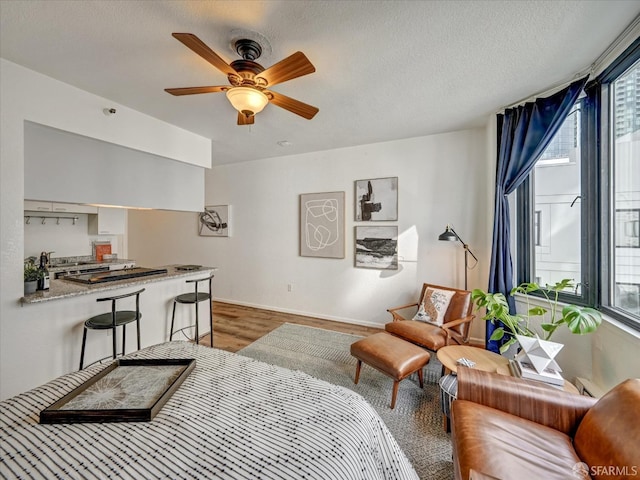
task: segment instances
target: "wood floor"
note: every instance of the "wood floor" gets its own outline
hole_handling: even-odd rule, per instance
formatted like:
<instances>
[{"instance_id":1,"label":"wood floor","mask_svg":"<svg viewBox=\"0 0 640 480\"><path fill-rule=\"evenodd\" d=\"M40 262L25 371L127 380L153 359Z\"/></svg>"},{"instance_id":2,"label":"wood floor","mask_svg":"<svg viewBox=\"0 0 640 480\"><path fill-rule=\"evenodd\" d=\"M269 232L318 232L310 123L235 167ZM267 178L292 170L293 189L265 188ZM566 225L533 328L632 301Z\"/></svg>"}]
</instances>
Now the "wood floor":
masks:
<instances>
[{"instance_id":1,"label":"wood floor","mask_svg":"<svg viewBox=\"0 0 640 480\"><path fill-rule=\"evenodd\" d=\"M303 316L284 313L218 302L213 302L214 320L214 347L231 352L236 352L285 323L291 323L304 325L357 335L365 336L380 332L380 329L376 328L344 323ZM210 335L201 336L199 344L210 346Z\"/></svg>"}]
</instances>

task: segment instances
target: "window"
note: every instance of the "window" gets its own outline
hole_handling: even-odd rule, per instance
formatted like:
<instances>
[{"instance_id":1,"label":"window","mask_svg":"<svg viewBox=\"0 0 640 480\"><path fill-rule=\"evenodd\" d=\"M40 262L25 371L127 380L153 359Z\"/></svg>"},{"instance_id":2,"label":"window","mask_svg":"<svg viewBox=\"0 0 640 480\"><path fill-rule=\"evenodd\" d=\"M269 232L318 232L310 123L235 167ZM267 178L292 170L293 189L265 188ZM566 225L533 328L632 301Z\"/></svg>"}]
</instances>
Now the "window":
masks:
<instances>
[{"instance_id":1,"label":"window","mask_svg":"<svg viewBox=\"0 0 640 480\"><path fill-rule=\"evenodd\" d=\"M553 284L565 278L573 279L574 288L565 293L576 297L571 302L580 301L583 294L583 276L582 259L583 247L582 240L584 227L583 223L582 181L581 114L583 99L578 101L555 136L538 161L525 184L519 189L517 200L524 208L518 208L518 218L527 223L532 222L531 228L519 229L518 241L521 246L526 245L523 262L519 262L518 269L520 281L535 281L540 285ZM581 300L586 304L586 298Z\"/></svg>"},{"instance_id":2,"label":"window","mask_svg":"<svg viewBox=\"0 0 640 480\"><path fill-rule=\"evenodd\" d=\"M611 82L611 115L609 136L610 140L610 168L611 184L610 211L614 212L610 233L613 237L608 281L614 287L610 293L612 301L611 306L622 311L640 317L640 238L639 234L640 212L640 109L638 104L640 99L640 59Z\"/></svg>"},{"instance_id":3,"label":"window","mask_svg":"<svg viewBox=\"0 0 640 480\"><path fill-rule=\"evenodd\" d=\"M576 288L561 295L562 300L596 307L640 331L640 39L638 39L595 80L587 86L584 97L579 100L525 182L519 187L516 197L516 235L518 247L516 282L535 281L541 284L554 283L563 278L573 278Z\"/></svg>"}]
</instances>

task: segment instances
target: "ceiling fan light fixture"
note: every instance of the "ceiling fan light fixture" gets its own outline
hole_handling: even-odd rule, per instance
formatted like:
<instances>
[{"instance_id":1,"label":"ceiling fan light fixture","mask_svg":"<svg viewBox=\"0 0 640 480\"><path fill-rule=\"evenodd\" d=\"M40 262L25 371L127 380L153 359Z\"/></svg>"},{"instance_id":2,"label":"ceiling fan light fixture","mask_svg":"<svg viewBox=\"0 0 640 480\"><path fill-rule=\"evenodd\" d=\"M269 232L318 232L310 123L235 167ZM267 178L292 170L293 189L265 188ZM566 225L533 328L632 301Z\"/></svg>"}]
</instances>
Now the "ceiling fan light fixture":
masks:
<instances>
[{"instance_id":1,"label":"ceiling fan light fixture","mask_svg":"<svg viewBox=\"0 0 640 480\"><path fill-rule=\"evenodd\" d=\"M228 99L234 108L239 112L248 117L256 114L263 110L265 106L269 103L268 97L262 92L254 88L248 87L240 86L236 87L230 88L226 93Z\"/></svg>"}]
</instances>

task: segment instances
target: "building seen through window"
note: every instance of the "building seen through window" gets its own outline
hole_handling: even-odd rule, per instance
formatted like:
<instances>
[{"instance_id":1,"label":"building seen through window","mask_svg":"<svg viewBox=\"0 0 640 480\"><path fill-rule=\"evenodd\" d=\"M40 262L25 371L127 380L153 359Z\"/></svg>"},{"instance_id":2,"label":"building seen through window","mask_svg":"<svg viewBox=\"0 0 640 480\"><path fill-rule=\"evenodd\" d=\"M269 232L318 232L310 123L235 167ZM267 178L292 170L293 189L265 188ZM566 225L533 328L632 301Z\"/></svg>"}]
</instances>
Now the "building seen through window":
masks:
<instances>
[{"instance_id":1,"label":"building seen through window","mask_svg":"<svg viewBox=\"0 0 640 480\"><path fill-rule=\"evenodd\" d=\"M629 70L624 73L614 82L611 94L613 108L611 125L613 129L612 156L613 186L611 210L613 214L613 237L611 282L615 285L612 294L613 306L640 316L640 159L640 62L636 62Z\"/></svg>"},{"instance_id":2,"label":"building seen through window","mask_svg":"<svg viewBox=\"0 0 640 480\"><path fill-rule=\"evenodd\" d=\"M581 229L582 225L581 210L581 162L580 133L580 104L577 104L567 118L537 163L532 174L534 196L532 242L535 252L531 278L537 279L542 285L552 284L565 278L572 278L575 284L581 284Z\"/></svg>"}]
</instances>

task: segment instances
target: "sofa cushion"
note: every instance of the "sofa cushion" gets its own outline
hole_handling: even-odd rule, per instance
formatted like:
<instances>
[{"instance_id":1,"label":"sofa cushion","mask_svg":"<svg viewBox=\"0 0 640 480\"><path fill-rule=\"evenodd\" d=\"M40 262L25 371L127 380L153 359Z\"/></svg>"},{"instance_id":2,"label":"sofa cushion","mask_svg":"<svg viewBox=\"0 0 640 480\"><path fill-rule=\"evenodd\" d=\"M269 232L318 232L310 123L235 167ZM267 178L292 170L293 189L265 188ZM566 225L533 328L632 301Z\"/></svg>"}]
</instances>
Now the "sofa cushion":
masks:
<instances>
[{"instance_id":1,"label":"sofa cushion","mask_svg":"<svg viewBox=\"0 0 640 480\"><path fill-rule=\"evenodd\" d=\"M573 447L571 438L567 435L551 428L509 414L486 406L463 400L455 400L452 406L452 438L456 479L468 480L470 468L497 478L563 480L574 478L572 469L581 462Z\"/></svg>"},{"instance_id":2,"label":"sofa cushion","mask_svg":"<svg viewBox=\"0 0 640 480\"><path fill-rule=\"evenodd\" d=\"M631 468L635 466L635 474L640 470L640 452L638 443L640 439L640 379L630 379L618 385L602 397L585 415L576 431L574 442L577 453L591 468L591 472L594 478L620 478L615 469L628 469L627 473L632 474Z\"/></svg>"}]
</instances>

